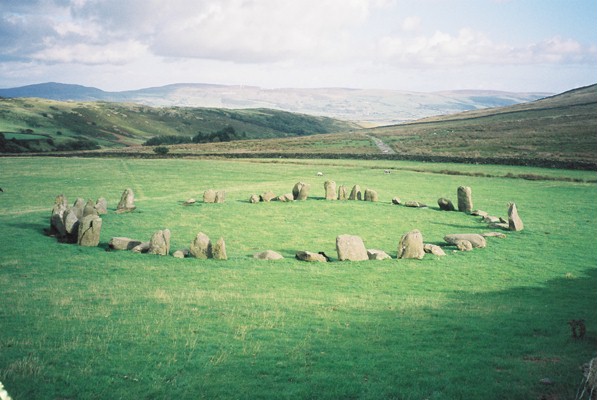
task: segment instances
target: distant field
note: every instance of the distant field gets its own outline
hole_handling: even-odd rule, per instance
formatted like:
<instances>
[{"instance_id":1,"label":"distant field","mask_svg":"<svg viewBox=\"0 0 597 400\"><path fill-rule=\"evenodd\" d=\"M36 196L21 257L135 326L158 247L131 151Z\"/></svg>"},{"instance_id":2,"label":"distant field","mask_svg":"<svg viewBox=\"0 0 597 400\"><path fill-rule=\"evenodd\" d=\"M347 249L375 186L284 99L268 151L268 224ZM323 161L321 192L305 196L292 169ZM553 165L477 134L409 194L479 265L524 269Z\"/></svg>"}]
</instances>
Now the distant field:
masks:
<instances>
[{"instance_id":1,"label":"distant field","mask_svg":"<svg viewBox=\"0 0 597 400\"><path fill-rule=\"evenodd\" d=\"M180 398L316 399L565 399L574 398L582 377L580 366L593 357L597 338L596 302L597 250L594 246L597 190L594 172L500 166L436 164L382 160L247 160L27 158L0 158L0 226L3 236L0 246L0 379L14 399ZM426 256L423 260L395 260L400 235L419 228L426 242L441 244L446 233L490 231L477 218L456 212L439 212L436 201L440 196L455 200L458 185L472 186L475 207L505 217L507 203L515 200L526 226L524 231L508 233L506 239L489 238L487 248L464 253L446 247L447 257ZM110 211L104 218L100 248L88 248L59 243L44 234L55 196L62 193L70 199L107 197ZM147 240L156 229L172 229L172 250L188 246L198 231L226 240L229 261L184 259L105 251L111 236L126 236ZM292 258L297 250L324 251L336 260L335 237L345 233L360 235L368 248L387 250L393 260L310 264ZM324 201L324 180L378 190L378 203ZM298 180L312 184L310 199L304 202L249 204L249 196L271 190L278 194L288 193ZM182 206L183 201L211 188L226 191L226 203ZM114 214L121 192L129 186L136 192L138 210L129 214ZM587 338L572 340L567 320L583 318L587 323ZM277 262L257 262L250 255L268 248L281 252L287 259ZM392 197L428 203L429 209L412 209L390 204ZM532 174L561 180L532 180L516 178Z\"/></svg>"}]
</instances>

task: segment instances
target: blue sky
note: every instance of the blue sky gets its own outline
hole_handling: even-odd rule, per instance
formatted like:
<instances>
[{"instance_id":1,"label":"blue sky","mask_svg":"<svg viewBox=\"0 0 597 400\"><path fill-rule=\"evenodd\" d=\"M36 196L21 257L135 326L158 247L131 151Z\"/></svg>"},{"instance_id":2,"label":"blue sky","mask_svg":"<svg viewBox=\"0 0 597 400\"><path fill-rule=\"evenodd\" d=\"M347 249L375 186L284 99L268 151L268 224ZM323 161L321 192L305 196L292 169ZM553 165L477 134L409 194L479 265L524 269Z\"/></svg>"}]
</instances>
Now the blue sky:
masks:
<instances>
[{"instance_id":1,"label":"blue sky","mask_svg":"<svg viewBox=\"0 0 597 400\"><path fill-rule=\"evenodd\" d=\"M597 82L597 0L200 0L0 0L0 87L10 87L50 81L80 84L118 91L183 82L247 85L269 88L292 87L342 87L429 91L460 89L559 92Z\"/></svg>"}]
</instances>

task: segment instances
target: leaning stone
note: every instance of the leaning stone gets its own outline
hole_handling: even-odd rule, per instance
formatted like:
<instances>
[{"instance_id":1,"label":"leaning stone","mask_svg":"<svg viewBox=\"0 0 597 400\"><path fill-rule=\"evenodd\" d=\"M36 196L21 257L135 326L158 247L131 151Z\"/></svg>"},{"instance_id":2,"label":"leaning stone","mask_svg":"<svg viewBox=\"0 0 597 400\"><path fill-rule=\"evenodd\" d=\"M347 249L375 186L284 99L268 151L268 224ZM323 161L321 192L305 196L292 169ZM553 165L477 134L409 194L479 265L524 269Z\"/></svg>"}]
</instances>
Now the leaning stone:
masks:
<instances>
[{"instance_id":1,"label":"leaning stone","mask_svg":"<svg viewBox=\"0 0 597 400\"><path fill-rule=\"evenodd\" d=\"M84 209L86 204L85 200L81 198L77 198L75 202L71 208L75 213L75 214L79 220L83 218L84 214Z\"/></svg>"},{"instance_id":2,"label":"leaning stone","mask_svg":"<svg viewBox=\"0 0 597 400\"><path fill-rule=\"evenodd\" d=\"M458 240L453 244L455 244L459 251L472 251L474 247L472 243L470 241L466 240Z\"/></svg>"},{"instance_id":3,"label":"leaning stone","mask_svg":"<svg viewBox=\"0 0 597 400\"><path fill-rule=\"evenodd\" d=\"M68 209L68 205L66 203L66 198L62 195L56 196L55 204L52 209L50 221L50 234L59 236L57 237L62 237L66 235L66 230L64 224L64 216Z\"/></svg>"},{"instance_id":4,"label":"leaning stone","mask_svg":"<svg viewBox=\"0 0 597 400\"><path fill-rule=\"evenodd\" d=\"M438 205L441 211L454 211L456 210L453 204L450 199L445 198L441 198L439 199L438 200Z\"/></svg>"},{"instance_id":5,"label":"leaning stone","mask_svg":"<svg viewBox=\"0 0 597 400\"><path fill-rule=\"evenodd\" d=\"M204 191L203 198L203 202L206 203L214 203L216 199L216 193L214 190L210 189Z\"/></svg>"},{"instance_id":6,"label":"leaning stone","mask_svg":"<svg viewBox=\"0 0 597 400\"><path fill-rule=\"evenodd\" d=\"M265 202L269 202L277 196L273 193L274 192L269 191L260 195L260 201Z\"/></svg>"},{"instance_id":7,"label":"leaning stone","mask_svg":"<svg viewBox=\"0 0 597 400\"><path fill-rule=\"evenodd\" d=\"M402 236L399 243L398 248L397 254L399 259L423 259L425 254L423 244L423 238L421 232L417 230L413 230Z\"/></svg>"},{"instance_id":8,"label":"leaning stone","mask_svg":"<svg viewBox=\"0 0 597 400\"><path fill-rule=\"evenodd\" d=\"M148 253L158 255L168 255L170 250L170 243L171 233L169 229L163 229L155 232L152 236L150 240L150 245Z\"/></svg>"},{"instance_id":9,"label":"leaning stone","mask_svg":"<svg viewBox=\"0 0 597 400\"><path fill-rule=\"evenodd\" d=\"M369 259L365 246L362 239L358 236L350 235L339 235L336 239L336 248L338 255L338 259L341 261L361 261Z\"/></svg>"},{"instance_id":10,"label":"leaning stone","mask_svg":"<svg viewBox=\"0 0 597 400\"><path fill-rule=\"evenodd\" d=\"M117 206L117 208L116 212L119 213L128 212L133 211L136 207L134 203L134 193L132 189L128 188L127 187L121 196L121 199Z\"/></svg>"},{"instance_id":11,"label":"leaning stone","mask_svg":"<svg viewBox=\"0 0 597 400\"><path fill-rule=\"evenodd\" d=\"M255 194L251 196L249 200L250 203L255 204L260 202L260 196Z\"/></svg>"},{"instance_id":12,"label":"leaning stone","mask_svg":"<svg viewBox=\"0 0 597 400\"><path fill-rule=\"evenodd\" d=\"M470 187L460 186L457 191L458 201L458 211L469 213L471 213L473 208L472 192Z\"/></svg>"},{"instance_id":13,"label":"leaning stone","mask_svg":"<svg viewBox=\"0 0 597 400\"><path fill-rule=\"evenodd\" d=\"M217 242L213 245L212 250L212 258L220 260L227 260L226 246L223 238L219 238Z\"/></svg>"},{"instance_id":14,"label":"leaning stone","mask_svg":"<svg viewBox=\"0 0 597 400\"><path fill-rule=\"evenodd\" d=\"M515 203L511 202L513 203L509 203L508 214L508 218L509 230L512 231L520 231L524 229L524 226L522 221L518 214L517 208Z\"/></svg>"},{"instance_id":15,"label":"leaning stone","mask_svg":"<svg viewBox=\"0 0 597 400\"><path fill-rule=\"evenodd\" d=\"M183 203L184 206L188 206L196 203L196 199L194 198L190 198L188 199L184 202Z\"/></svg>"},{"instance_id":16,"label":"leaning stone","mask_svg":"<svg viewBox=\"0 0 597 400\"><path fill-rule=\"evenodd\" d=\"M385 252L381 250L373 249L368 249L367 251L368 259L371 260L382 260L391 259L391 257Z\"/></svg>"},{"instance_id":17,"label":"leaning stone","mask_svg":"<svg viewBox=\"0 0 597 400\"><path fill-rule=\"evenodd\" d=\"M191 256L201 259L205 259L212 258L212 245L210 240L208 236L201 232L199 232L195 238L191 243L189 251L190 251Z\"/></svg>"},{"instance_id":18,"label":"leaning stone","mask_svg":"<svg viewBox=\"0 0 597 400\"><path fill-rule=\"evenodd\" d=\"M485 237L493 237L504 238L508 237L503 233L499 232L485 232L487 233L482 233L482 236Z\"/></svg>"},{"instance_id":19,"label":"leaning stone","mask_svg":"<svg viewBox=\"0 0 597 400\"><path fill-rule=\"evenodd\" d=\"M309 196L310 186L309 184L303 184L303 185L300 190L298 196L296 200L302 201L307 200L308 196Z\"/></svg>"},{"instance_id":20,"label":"leaning stone","mask_svg":"<svg viewBox=\"0 0 597 400\"><path fill-rule=\"evenodd\" d=\"M370 189L366 189L364 193L364 199L365 201L376 202L378 201L378 193L374 190Z\"/></svg>"},{"instance_id":21,"label":"leaning stone","mask_svg":"<svg viewBox=\"0 0 597 400\"><path fill-rule=\"evenodd\" d=\"M96 201L95 208L98 214L99 215L103 215L108 213L108 208L107 210L108 205L107 201L103 196Z\"/></svg>"},{"instance_id":22,"label":"leaning stone","mask_svg":"<svg viewBox=\"0 0 597 400\"><path fill-rule=\"evenodd\" d=\"M265 260L277 260L285 258L280 254L276 252L271 250L266 251L254 254L253 257L254 259Z\"/></svg>"},{"instance_id":23,"label":"leaning stone","mask_svg":"<svg viewBox=\"0 0 597 400\"><path fill-rule=\"evenodd\" d=\"M109 242L109 247L114 250L131 250L142 243L141 241L132 239L125 237L113 237Z\"/></svg>"},{"instance_id":24,"label":"leaning stone","mask_svg":"<svg viewBox=\"0 0 597 400\"><path fill-rule=\"evenodd\" d=\"M298 200L299 195L302 188L305 184L306 183L301 182L297 182L294 186L292 190L292 192L294 200Z\"/></svg>"},{"instance_id":25,"label":"leaning stone","mask_svg":"<svg viewBox=\"0 0 597 400\"><path fill-rule=\"evenodd\" d=\"M307 251L299 251L297 252L296 253L295 258L302 261L313 262L327 262L327 258L324 255Z\"/></svg>"},{"instance_id":26,"label":"leaning stone","mask_svg":"<svg viewBox=\"0 0 597 400\"><path fill-rule=\"evenodd\" d=\"M361 189L359 185L355 185L352 189L350 194L348 200L362 200L362 194Z\"/></svg>"},{"instance_id":27,"label":"leaning stone","mask_svg":"<svg viewBox=\"0 0 597 400\"><path fill-rule=\"evenodd\" d=\"M95 215L88 215L81 220L78 227L78 236L77 243L81 246L93 247L98 246L100 240L100 236L102 224L102 220L99 216Z\"/></svg>"},{"instance_id":28,"label":"leaning stone","mask_svg":"<svg viewBox=\"0 0 597 400\"><path fill-rule=\"evenodd\" d=\"M65 232L65 235L68 236L70 241L74 242L78 240L78 229L80 222L79 218L77 218L76 211L72 209L68 209L64 214L63 220Z\"/></svg>"},{"instance_id":29,"label":"leaning stone","mask_svg":"<svg viewBox=\"0 0 597 400\"><path fill-rule=\"evenodd\" d=\"M84 208L83 213L83 217L84 217L88 215L99 215L95 207L95 203L93 200L89 199L85 205Z\"/></svg>"},{"instance_id":30,"label":"leaning stone","mask_svg":"<svg viewBox=\"0 0 597 400\"><path fill-rule=\"evenodd\" d=\"M224 203L225 201L226 192L224 191L217 191L216 193L214 202L217 203Z\"/></svg>"},{"instance_id":31,"label":"leaning stone","mask_svg":"<svg viewBox=\"0 0 597 400\"><path fill-rule=\"evenodd\" d=\"M446 255L443 249L439 246L431 244L424 244L424 249L425 253L432 254L438 256L444 256Z\"/></svg>"},{"instance_id":32,"label":"leaning stone","mask_svg":"<svg viewBox=\"0 0 597 400\"><path fill-rule=\"evenodd\" d=\"M459 240L465 240L470 242L474 248L482 248L486 247L486 240L482 235L478 234L451 234L444 236L444 239L447 243L455 245Z\"/></svg>"},{"instance_id":33,"label":"leaning stone","mask_svg":"<svg viewBox=\"0 0 597 400\"><path fill-rule=\"evenodd\" d=\"M340 185L338 189L338 194L337 199L342 201L348 199L348 190L346 186L344 185Z\"/></svg>"},{"instance_id":34,"label":"leaning stone","mask_svg":"<svg viewBox=\"0 0 597 400\"><path fill-rule=\"evenodd\" d=\"M398 197L394 197L392 200L392 204L396 205L400 205L401 203L401 199Z\"/></svg>"},{"instance_id":35,"label":"leaning stone","mask_svg":"<svg viewBox=\"0 0 597 400\"><path fill-rule=\"evenodd\" d=\"M142 243L132 248L131 251L135 253L147 253L150 247L150 242L142 242Z\"/></svg>"},{"instance_id":36,"label":"leaning stone","mask_svg":"<svg viewBox=\"0 0 597 400\"><path fill-rule=\"evenodd\" d=\"M334 181L327 181L324 183L325 195L325 199L328 200L336 200L336 182Z\"/></svg>"}]
</instances>

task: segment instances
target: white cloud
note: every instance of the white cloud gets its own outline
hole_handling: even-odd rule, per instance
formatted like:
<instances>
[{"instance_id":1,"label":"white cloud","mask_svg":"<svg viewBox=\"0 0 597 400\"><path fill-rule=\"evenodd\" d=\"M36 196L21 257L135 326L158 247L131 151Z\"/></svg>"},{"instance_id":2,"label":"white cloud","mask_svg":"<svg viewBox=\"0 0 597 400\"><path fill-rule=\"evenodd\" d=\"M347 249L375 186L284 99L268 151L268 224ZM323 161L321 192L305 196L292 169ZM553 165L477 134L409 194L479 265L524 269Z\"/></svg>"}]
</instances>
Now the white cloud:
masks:
<instances>
[{"instance_id":1,"label":"white cloud","mask_svg":"<svg viewBox=\"0 0 597 400\"><path fill-rule=\"evenodd\" d=\"M420 29L421 25L421 18L417 16L409 16L402 21L401 27L403 31L408 32L416 31Z\"/></svg>"},{"instance_id":2,"label":"white cloud","mask_svg":"<svg viewBox=\"0 0 597 400\"><path fill-rule=\"evenodd\" d=\"M105 45L79 43L73 44L62 44L52 45L31 55L33 60L49 63L76 63L92 65L109 64L118 65L122 65L146 55L146 47L135 41L125 41L127 42L112 43Z\"/></svg>"}]
</instances>

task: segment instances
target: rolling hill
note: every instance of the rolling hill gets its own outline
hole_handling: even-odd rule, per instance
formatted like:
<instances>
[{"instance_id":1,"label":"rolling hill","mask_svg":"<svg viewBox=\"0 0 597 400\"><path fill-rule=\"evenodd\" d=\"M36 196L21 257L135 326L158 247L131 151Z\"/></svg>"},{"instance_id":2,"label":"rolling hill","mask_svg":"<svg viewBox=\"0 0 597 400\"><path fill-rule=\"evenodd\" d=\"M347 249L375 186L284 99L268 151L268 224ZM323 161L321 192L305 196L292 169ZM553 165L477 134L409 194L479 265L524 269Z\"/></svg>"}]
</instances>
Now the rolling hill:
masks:
<instances>
[{"instance_id":1,"label":"rolling hill","mask_svg":"<svg viewBox=\"0 0 597 400\"><path fill-rule=\"evenodd\" d=\"M96 88L77 85L54 83L44 83L9 89L0 89L0 97L10 98L35 97L61 101L94 101L127 102L159 107L199 107L232 109L265 108L312 115L324 116L357 122L365 126L376 126L392 124L438 115L452 114L464 111L517 104L531 101L551 95L551 93L519 93L492 91L447 91L430 93L375 89L324 88L304 89L286 88L268 89L252 86L240 86L182 83L130 91L116 92L107 92Z\"/></svg>"}]
</instances>

